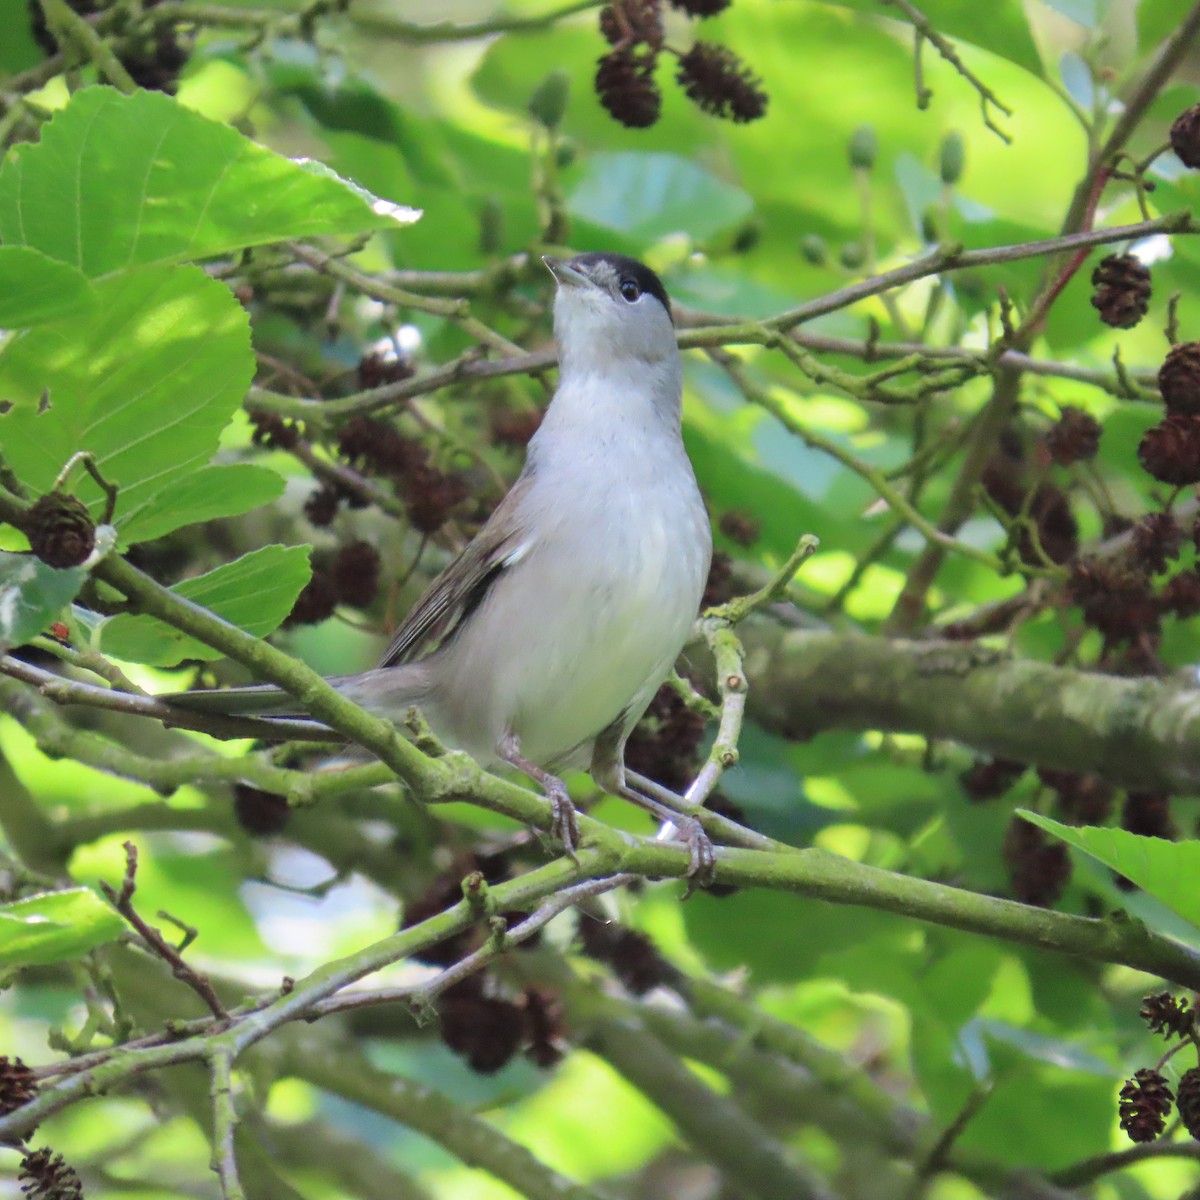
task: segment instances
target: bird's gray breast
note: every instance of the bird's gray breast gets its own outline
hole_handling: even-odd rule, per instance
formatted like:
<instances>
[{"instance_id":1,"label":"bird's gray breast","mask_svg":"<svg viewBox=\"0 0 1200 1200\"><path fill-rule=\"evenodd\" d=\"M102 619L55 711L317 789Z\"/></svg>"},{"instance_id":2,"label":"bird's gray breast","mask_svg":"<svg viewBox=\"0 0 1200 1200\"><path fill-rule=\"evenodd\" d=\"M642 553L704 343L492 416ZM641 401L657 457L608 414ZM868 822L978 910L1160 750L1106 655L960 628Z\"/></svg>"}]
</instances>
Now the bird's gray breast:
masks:
<instances>
[{"instance_id":1,"label":"bird's gray breast","mask_svg":"<svg viewBox=\"0 0 1200 1200\"><path fill-rule=\"evenodd\" d=\"M594 439L572 446L542 447L520 518L531 532L468 626L442 655L440 689L464 736L453 739L477 756L489 757L497 740L510 730L518 735L523 755L542 763L560 762L571 749L584 748L623 712L636 707L635 720L677 657L698 611L712 546L706 513L678 435L654 429L645 437L627 437L622 430L608 441Z\"/></svg>"}]
</instances>

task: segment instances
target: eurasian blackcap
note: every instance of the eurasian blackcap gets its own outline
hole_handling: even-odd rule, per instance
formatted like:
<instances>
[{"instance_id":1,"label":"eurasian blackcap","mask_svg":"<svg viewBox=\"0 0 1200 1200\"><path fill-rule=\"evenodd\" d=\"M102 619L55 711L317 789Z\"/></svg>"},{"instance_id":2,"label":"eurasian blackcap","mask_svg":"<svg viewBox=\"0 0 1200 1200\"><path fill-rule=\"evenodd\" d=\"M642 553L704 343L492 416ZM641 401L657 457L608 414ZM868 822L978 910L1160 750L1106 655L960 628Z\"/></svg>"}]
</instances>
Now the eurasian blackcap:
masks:
<instances>
[{"instance_id":1,"label":"eurasian blackcap","mask_svg":"<svg viewBox=\"0 0 1200 1200\"><path fill-rule=\"evenodd\" d=\"M627 785L623 761L626 738L671 670L698 613L712 552L709 522L681 436L681 363L665 288L653 270L622 254L588 253L566 260L543 258L557 283L553 318L560 365L558 388L530 445L522 475L464 551L437 577L400 625L377 669L333 681L340 691L366 708L398 721L415 704L443 743L467 752L483 766L512 765L540 784L554 805L556 833L571 852L578 842L574 810L557 771L585 767L600 786L674 822L691 848L691 874L711 868L712 848L696 821L679 816ZM252 687L172 696L178 705L241 712L278 709L279 689Z\"/></svg>"}]
</instances>

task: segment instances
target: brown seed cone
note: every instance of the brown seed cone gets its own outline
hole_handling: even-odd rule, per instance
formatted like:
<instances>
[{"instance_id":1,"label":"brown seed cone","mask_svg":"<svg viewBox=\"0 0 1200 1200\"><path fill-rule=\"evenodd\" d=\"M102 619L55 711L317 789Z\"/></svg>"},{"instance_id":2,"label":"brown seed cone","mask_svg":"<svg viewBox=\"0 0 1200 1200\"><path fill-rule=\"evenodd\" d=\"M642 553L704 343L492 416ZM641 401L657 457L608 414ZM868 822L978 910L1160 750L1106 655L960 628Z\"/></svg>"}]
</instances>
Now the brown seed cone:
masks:
<instances>
[{"instance_id":1,"label":"brown seed cone","mask_svg":"<svg viewBox=\"0 0 1200 1200\"><path fill-rule=\"evenodd\" d=\"M1164 611L1182 619L1188 619L1200 614L1200 573L1193 569L1181 572L1170 579L1159 598L1160 605Z\"/></svg>"},{"instance_id":2,"label":"brown seed cone","mask_svg":"<svg viewBox=\"0 0 1200 1200\"><path fill-rule=\"evenodd\" d=\"M1044 482L1039 484L1029 505L1029 516L1034 525L1042 552L1053 562L1060 565L1070 561L1078 551L1078 525L1066 494L1052 483ZM1033 565L1042 565L1042 560L1034 545L1029 529L1025 526L1021 533L1018 549L1023 561Z\"/></svg>"},{"instance_id":3,"label":"brown seed cone","mask_svg":"<svg viewBox=\"0 0 1200 1200\"><path fill-rule=\"evenodd\" d=\"M1068 599L1081 607L1085 622L1102 633L1107 644L1133 640L1143 634L1152 634L1158 632L1160 620L1159 607L1144 573L1112 560L1086 559L1072 564L1067 586Z\"/></svg>"},{"instance_id":4,"label":"brown seed cone","mask_svg":"<svg viewBox=\"0 0 1200 1200\"><path fill-rule=\"evenodd\" d=\"M1154 478L1173 487L1187 486L1200 482L1200 416L1169 414L1163 421L1147 430L1140 441L1137 452L1139 461L1145 470Z\"/></svg>"},{"instance_id":5,"label":"brown seed cone","mask_svg":"<svg viewBox=\"0 0 1200 1200\"><path fill-rule=\"evenodd\" d=\"M37 1094L37 1079L32 1070L18 1057L0 1056L0 1114L11 1112L32 1100Z\"/></svg>"},{"instance_id":6,"label":"brown seed cone","mask_svg":"<svg viewBox=\"0 0 1200 1200\"><path fill-rule=\"evenodd\" d=\"M362 357L357 366L357 376L360 389L372 389L410 378L415 374L415 368L409 358L398 355L387 355L376 352L369 352Z\"/></svg>"},{"instance_id":7,"label":"brown seed cone","mask_svg":"<svg viewBox=\"0 0 1200 1200\"><path fill-rule=\"evenodd\" d=\"M605 923L582 914L579 926L579 932L584 951L589 957L609 964L618 978L628 991L636 995L643 995L659 985L673 983L677 972L659 953L650 938L643 934L623 927L615 923Z\"/></svg>"},{"instance_id":8,"label":"brown seed cone","mask_svg":"<svg viewBox=\"0 0 1200 1200\"><path fill-rule=\"evenodd\" d=\"M733 567L732 560L728 554L718 550L713 553L709 573L701 603L701 610L728 602L736 595L736 584L733 577Z\"/></svg>"},{"instance_id":9,"label":"brown seed cone","mask_svg":"<svg viewBox=\"0 0 1200 1200\"><path fill-rule=\"evenodd\" d=\"M360 415L352 418L339 429L337 437L339 451L344 458L361 469L367 469L386 474L401 474L424 464L429 456L419 441L401 435L392 425L377 419Z\"/></svg>"},{"instance_id":10,"label":"brown seed cone","mask_svg":"<svg viewBox=\"0 0 1200 1200\"><path fill-rule=\"evenodd\" d=\"M564 1056L567 1046L562 1002L551 993L541 989L527 988L523 995L526 1042L524 1054L539 1067L547 1069L557 1064Z\"/></svg>"},{"instance_id":11,"label":"brown seed cone","mask_svg":"<svg viewBox=\"0 0 1200 1200\"><path fill-rule=\"evenodd\" d=\"M1174 1097L1165 1079L1159 1072L1149 1069L1140 1069L1121 1088L1119 1107L1120 1125L1133 1142L1142 1143L1153 1141L1162 1133Z\"/></svg>"},{"instance_id":12,"label":"brown seed cone","mask_svg":"<svg viewBox=\"0 0 1200 1200\"><path fill-rule=\"evenodd\" d=\"M188 49L177 41L172 30L167 26L155 31L150 41L122 53L121 60L136 86L148 90L156 90L172 95L177 91L179 74L188 61Z\"/></svg>"},{"instance_id":13,"label":"brown seed cone","mask_svg":"<svg viewBox=\"0 0 1200 1200\"><path fill-rule=\"evenodd\" d=\"M1069 466L1076 462L1089 460L1097 454L1102 428L1098 421L1084 410L1071 406L1063 406L1059 419L1045 435L1045 446L1053 462L1063 466Z\"/></svg>"},{"instance_id":14,"label":"brown seed cone","mask_svg":"<svg viewBox=\"0 0 1200 1200\"><path fill-rule=\"evenodd\" d=\"M744 510L728 510L721 515L718 523L720 531L732 541L742 546L749 547L757 541L761 534L762 522L751 513Z\"/></svg>"},{"instance_id":15,"label":"brown seed cone","mask_svg":"<svg viewBox=\"0 0 1200 1200\"><path fill-rule=\"evenodd\" d=\"M1177 1086L1177 1094L1176 1107L1183 1125L1193 1139L1200 1140L1200 1067L1192 1067L1183 1073Z\"/></svg>"},{"instance_id":16,"label":"brown seed cone","mask_svg":"<svg viewBox=\"0 0 1200 1200\"><path fill-rule=\"evenodd\" d=\"M340 547L331 568L339 602L360 608L366 608L373 602L378 591L381 563L378 551L366 541L356 541Z\"/></svg>"},{"instance_id":17,"label":"brown seed cone","mask_svg":"<svg viewBox=\"0 0 1200 1200\"><path fill-rule=\"evenodd\" d=\"M75 1170L65 1163L61 1154L54 1154L50 1148L44 1147L26 1154L21 1160L18 1177L25 1200L83 1200L82 1185Z\"/></svg>"},{"instance_id":18,"label":"brown seed cone","mask_svg":"<svg viewBox=\"0 0 1200 1200\"><path fill-rule=\"evenodd\" d=\"M1098 311L1103 322L1115 328L1132 328L1146 315L1151 294L1150 270L1134 255L1107 255L1093 271L1092 280L1094 291L1091 302Z\"/></svg>"},{"instance_id":19,"label":"brown seed cone","mask_svg":"<svg viewBox=\"0 0 1200 1200\"><path fill-rule=\"evenodd\" d=\"M338 600L338 592L334 579L327 568L318 567L313 570L312 577L299 594L290 613L284 622L285 626L319 623L333 614Z\"/></svg>"},{"instance_id":20,"label":"brown seed cone","mask_svg":"<svg viewBox=\"0 0 1200 1200\"><path fill-rule=\"evenodd\" d=\"M653 77L656 56L652 53L635 56L630 49L611 52L599 59L594 86L601 103L614 119L629 128L645 128L655 124L661 113L661 93Z\"/></svg>"},{"instance_id":21,"label":"brown seed cone","mask_svg":"<svg viewBox=\"0 0 1200 1200\"><path fill-rule=\"evenodd\" d=\"M1110 815L1115 794L1113 788L1097 775L1040 767L1037 773L1040 780L1055 791L1060 818L1069 824L1080 825L1096 825L1104 823Z\"/></svg>"},{"instance_id":22,"label":"brown seed cone","mask_svg":"<svg viewBox=\"0 0 1200 1200\"><path fill-rule=\"evenodd\" d=\"M525 1034L525 1014L519 1006L508 1000L484 994L479 977L469 977L461 983L446 990L439 999L437 1005L442 1040L453 1052L464 1059L473 1070L481 1074L494 1074L510 1061L520 1048Z\"/></svg>"},{"instance_id":23,"label":"brown seed cone","mask_svg":"<svg viewBox=\"0 0 1200 1200\"><path fill-rule=\"evenodd\" d=\"M676 792L684 791L694 776L698 761L700 745L707 725L703 716L688 709L677 691L668 684L663 684L655 695L645 715L631 733L626 745L625 762L629 768Z\"/></svg>"},{"instance_id":24,"label":"brown seed cone","mask_svg":"<svg viewBox=\"0 0 1200 1200\"><path fill-rule=\"evenodd\" d=\"M1170 1038L1179 1038L1188 1036L1194 1027L1195 1013L1189 1010L1189 1002L1187 998L1176 998L1166 991L1145 997L1139 1012L1140 1018L1145 1021L1151 1032Z\"/></svg>"},{"instance_id":25,"label":"brown seed cone","mask_svg":"<svg viewBox=\"0 0 1200 1200\"><path fill-rule=\"evenodd\" d=\"M1169 135L1172 149L1185 166L1195 169L1200 168L1200 103L1182 112L1172 124Z\"/></svg>"},{"instance_id":26,"label":"brown seed cone","mask_svg":"<svg viewBox=\"0 0 1200 1200\"><path fill-rule=\"evenodd\" d=\"M248 415L254 430L251 439L254 445L270 448L291 449L297 444L302 432L301 428L276 414L260 410L250 410Z\"/></svg>"},{"instance_id":27,"label":"brown seed cone","mask_svg":"<svg viewBox=\"0 0 1200 1200\"><path fill-rule=\"evenodd\" d=\"M319 528L328 528L336 517L341 501L341 494L337 487L329 483L324 483L312 492L305 501L303 508L306 517L311 524Z\"/></svg>"},{"instance_id":28,"label":"brown seed cone","mask_svg":"<svg viewBox=\"0 0 1200 1200\"><path fill-rule=\"evenodd\" d=\"M664 35L662 19L662 0L616 0L622 7L626 25L632 37L632 44L645 44L656 52L661 49ZM622 41L627 35L613 4L609 3L601 9L599 16L600 32L610 44L615 45Z\"/></svg>"},{"instance_id":29,"label":"brown seed cone","mask_svg":"<svg viewBox=\"0 0 1200 1200\"><path fill-rule=\"evenodd\" d=\"M1172 841L1177 839L1178 831L1171 816L1169 796L1163 793L1145 792L1128 792L1122 809L1121 825L1126 831L1143 836L1154 837Z\"/></svg>"},{"instance_id":30,"label":"brown seed cone","mask_svg":"<svg viewBox=\"0 0 1200 1200\"><path fill-rule=\"evenodd\" d=\"M733 0L670 0L672 7L692 17L703 19L720 13L730 6Z\"/></svg>"},{"instance_id":31,"label":"brown seed cone","mask_svg":"<svg viewBox=\"0 0 1200 1200\"><path fill-rule=\"evenodd\" d=\"M474 868L475 862L473 858L433 880L424 893L405 902L401 929L409 928L444 911L462 899L462 878ZM483 940L479 926L473 926L416 952L411 956L418 962L436 966L450 966L477 948Z\"/></svg>"},{"instance_id":32,"label":"brown seed cone","mask_svg":"<svg viewBox=\"0 0 1200 1200\"><path fill-rule=\"evenodd\" d=\"M74 496L58 492L51 492L40 497L31 507L26 516L26 531L33 554L51 567L62 569L79 566L88 558L94 547L95 527L86 507Z\"/></svg>"},{"instance_id":33,"label":"brown seed cone","mask_svg":"<svg viewBox=\"0 0 1200 1200\"><path fill-rule=\"evenodd\" d=\"M1003 759L995 758L990 760L979 759L960 776L960 783L967 798L975 802L1001 797L1017 782L1027 769L1025 764Z\"/></svg>"},{"instance_id":34,"label":"brown seed cone","mask_svg":"<svg viewBox=\"0 0 1200 1200\"><path fill-rule=\"evenodd\" d=\"M744 123L758 119L765 114L768 98L759 80L739 57L726 47L698 40L679 60L677 80L687 96L703 110L717 117L730 119L736 123Z\"/></svg>"},{"instance_id":35,"label":"brown seed cone","mask_svg":"<svg viewBox=\"0 0 1200 1200\"><path fill-rule=\"evenodd\" d=\"M1145 516L1134 527L1131 543L1134 556L1145 569L1155 574L1165 571L1169 560L1177 559L1185 541L1184 531L1173 515L1167 512L1155 512Z\"/></svg>"},{"instance_id":36,"label":"brown seed cone","mask_svg":"<svg viewBox=\"0 0 1200 1200\"><path fill-rule=\"evenodd\" d=\"M431 463L423 463L409 470L396 484L405 504L411 524L421 533L431 534L440 529L455 508L467 497L469 490L462 475L455 472L444 472Z\"/></svg>"},{"instance_id":37,"label":"brown seed cone","mask_svg":"<svg viewBox=\"0 0 1200 1200\"><path fill-rule=\"evenodd\" d=\"M1065 843L1049 837L1044 831L1019 817L1014 817L1008 826L1003 845L1004 856L1009 865L1012 895L1022 903L1049 908L1060 898L1070 876L1071 866Z\"/></svg>"},{"instance_id":38,"label":"brown seed cone","mask_svg":"<svg viewBox=\"0 0 1200 1200\"><path fill-rule=\"evenodd\" d=\"M233 800L235 815L240 826L252 835L267 837L282 833L289 823L291 810L286 797L244 784L235 784Z\"/></svg>"},{"instance_id":39,"label":"brown seed cone","mask_svg":"<svg viewBox=\"0 0 1200 1200\"><path fill-rule=\"evenodd\" d=\"M505 408L494 408L489 413L489 425L493 443L516 449L524 449L533 435L538 430L545 413L540 410L518 411Z\"/></svg>"},{"instance_id":40,"label":"brown seed cone","mask_svg":"<svg viewBox=\"0 0 1200 1200\"><path fill-rule=\"evenodd\" d=\"M1158 372L1157 380L1164 404L1169 412L1192 415L1200 414L1200 341L1176 344L1167 354Z\"/></svg>"}]
</instances>

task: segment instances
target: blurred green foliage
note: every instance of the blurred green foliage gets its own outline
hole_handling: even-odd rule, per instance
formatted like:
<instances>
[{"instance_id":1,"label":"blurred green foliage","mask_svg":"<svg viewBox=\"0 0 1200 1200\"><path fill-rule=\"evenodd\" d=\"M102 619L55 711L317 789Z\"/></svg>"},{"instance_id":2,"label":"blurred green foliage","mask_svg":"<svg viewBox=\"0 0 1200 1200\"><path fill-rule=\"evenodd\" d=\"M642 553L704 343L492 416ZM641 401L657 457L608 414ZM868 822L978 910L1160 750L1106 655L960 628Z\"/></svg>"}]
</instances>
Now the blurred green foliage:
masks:
<instances>
[{"instance_id":1,"label":"blurred green foliage","mask_svg":"<svg viewBox=\"0 0 1200 1200\"><path fill-rule=\"evenodd\" d=\"M792 589L790 619L810 628L926 637L964 621L1019 655L1127 675L1193 670L1200 653L1196 620L1165 617L1148 666L1137 638L1106 647L1063 589L1068 567L1020 551L1038 488L1051 488L1072 515L1082 556L1145 514L1178 504L1186 542L1146 588L1195 570L1194 506L1142 470L1136 447L1161 414L1153 384L1170 318L1181 341L1200 337L1199 238L1154 238L1134 247L1153 267L1151 314L1131 331L1105 328L1090 302L1088 259L1017 349L1033 359L983 463L972 440L1001 385L990 370L910 403L885 403L804 373L755 323L955 242L976 250L1054 237L1115 115L1183 17L1180 0L928 1L920 10L959 58L920 51L928 108L917 108L908 6L865 0L740 0L698 27L667 9L668 45L700 36L736 50L771 96L761 122L725 124L692 107L662 64L663 117L645 131L614 124L590 86L603 44L592 5L539 23L546 0L262 6L96 5L83 15L127 64L145 19L178 40L177 94L116 92L77 29L76 58L46 67L23 0L0 0L0 338L0 483L29 500L49 490L78 449L118 491L113 537L133 562L181 596L333 673L372 666L387 629L502 495L549 392L545 373L477 369L483 357L549 347L542 249L617 249L659 269L689 331L749 321L752 336L719 338L686 355L685 441L711 509L730 594L760 586L808 531L822 540ZM777 1152L847 1198L1095 1195L1103 1200L1170 1200L1195 1188L1196 1144L1177 1131L1173 1149L1114 1173L1120 1082L1161 1055L1136 1013L1154 982L1132 969L983 938L883 910L756 889L681 899L678 885L642 883L567 914L489 973L486 1012L524 1021L526 1055L482 1075L399 1003L283 1027L237 1064L238 1153L247 1197L496 1200L511 1196L734 1197L769 1195L754 1168ZM466 803L427 809L391 787L267 798L275 766L317 775L312 758L241 768L257 749L90 708L56 709L24 685L0 677L0 882L0 1052L40 1066L206 1015L195 994L133 939L92 888L121 882L127 838L139 849L137 907L184 955L230 1005L264 996L459 900L459 879L496 857L517 877L546 853L508 819ZM749 723L721 792L761 834L886 871L1098 917L1114 907L1197 950L1192 795L1160 796L1167 825L1106 829L1136 808L1064 824L1062 781L1021 769L992 796L970 795L973 748L863 727L807 738ZM0 642L152 693L232 678L212 648L121 603L113 588L35 563L15 527L0 527ZM949 355L981 356L1003 333L1004 300L1022 322L1068 260L1032 254L939 274L838 306L798 327L822 363L864 378L917 345L932 357L897 377L912 389ZM138 1078L46 1119L29 1145L53 1145L81 1175L89 1198L215 1196L207 1074L195 1062ZM683 1093L632 1081L604 1051L614 1022L665 1047L714 1108L748 1121L742 1154L695 1134ZM880 497L873 471L934 522L976 471L953 536L1004 565L953 553L937 566L914 624L897 630L897 602L930 552L928 540ZM726 998L679 983L641 996L615 962L582 953L578 924L601 915L644 934L671 966ZM1097 224L1130 223L1197 208L1197 175L1166 154L1147 167L1144 193L1120 180L1102 195ZM1145 103L1125 150L1143 160L1196 97L1197 48ZM1018 808L1078 849L1076 860L1049 837L1035 847L1057 872L1052 896L1021 893ZM1095 460L1056 464L1046 435L1072 406L1104 426ZM359 602L348 592L343 552L363 541L376 549L383 587ZM402 440L405 472L372 461L388 444L375 426L348 450L347 419L371 414ZM330 589L329 620L283 626L313 587ZM77 464L66 481L98 520L105 488ZM410 961L368 978L366 986L411 985L433 969ZM647 835L642 815L598 797L596 818ZM455 360L444 386L365 402ZM541 1066L528 1029L550 996ZM1015 618L992 629L983 616L1020 596ZM988 113L1011 143L984 126L979 81L995 95ZM1007 512L987 465L1020 493ZM38 635L63 616L72 648ZM749 685L773 668L749 645ZM440 1126L421 1087L454 1105ZM166 778L178 762L204 762L192 779ZM19 1153L3 1151L0 1170L15 1180ZM712 726L682 756L701 762ZM680 664L706 687L699 653ZM319 487L335 512L313 517Z\"/></svg>"}]
</instances>

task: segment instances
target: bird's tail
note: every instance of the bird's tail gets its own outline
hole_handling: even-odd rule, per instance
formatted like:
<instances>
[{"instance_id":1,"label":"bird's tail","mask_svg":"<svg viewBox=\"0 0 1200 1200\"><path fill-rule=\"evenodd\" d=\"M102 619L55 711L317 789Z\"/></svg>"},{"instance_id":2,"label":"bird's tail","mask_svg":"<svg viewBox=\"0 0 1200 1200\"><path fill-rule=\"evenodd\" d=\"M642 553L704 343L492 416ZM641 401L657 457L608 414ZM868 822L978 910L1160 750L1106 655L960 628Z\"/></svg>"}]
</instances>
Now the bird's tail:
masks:
<instances>
[{"instance_id":1,"label":"bird's tail","mask_svg":"<svg viewBox=\"0 0 1200 1200\"><path fill-rule=\"evenodd\" d=\"M425 662L377 669L357 674L326 677L326 682L353 701L374 712L386 714L401 714L411 705L425 706L430 697L430 685ZM307 713L281 688L266 683L244 686L174 693L158 696L161 701L192 712L237 716L307 717Z\"/></svg>"},{"instance_id":2,"label":"bird's tail","mask_svg":"<svg viewBox=\"0 0 1200 1200\"><path fill-rule=\"evenodd\" d=\"M232 716L260 716L301 717L306 715L294 698L277 686L266 684L256 684L227 688L206 689L160 695L157 699L191 712ZM336 688L342 679L332 678L327 680Z\"/></svg>"}]
</instances>

